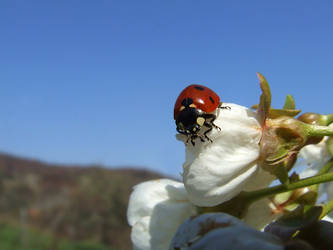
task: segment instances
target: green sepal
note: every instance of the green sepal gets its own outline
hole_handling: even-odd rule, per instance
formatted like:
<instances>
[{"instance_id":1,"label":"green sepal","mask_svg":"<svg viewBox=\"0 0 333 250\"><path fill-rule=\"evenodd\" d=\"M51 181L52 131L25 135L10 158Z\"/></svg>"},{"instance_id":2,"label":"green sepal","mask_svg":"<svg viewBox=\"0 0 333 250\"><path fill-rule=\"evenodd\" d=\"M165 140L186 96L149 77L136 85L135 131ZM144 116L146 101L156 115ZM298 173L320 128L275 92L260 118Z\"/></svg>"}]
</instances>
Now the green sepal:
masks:
<instances>
[{"instance_id":1,"label":"green sepal","mask_svg":"<svg viewBox=\"0 0 333 250\"><path fill-rule=\"evenodd\" d=\"M287 185L289 184L289 181L288 172L286 168L283 163L285 162L281 162L277 164L276 163L271 165L263 165L262 168L278 178L281 183Z\"/></svg>"},{"instance_id":2,"label":"green sepal","mask_svg":"<svg viewBox=\"0 0 333 250\"><path fill-rule=\"evenodd\" d=\"M251 106L251 109L253 109L257 110L259 105L257 104L255 104Z\"/></svg>"},{"instance_id":3,"label":"green sepal","mask_svg":"<svg viewBox=\"0 0 333 250\"><path fill-rule=\"evenodd\" d=\"M294 109L270 109L269 116L269 118L277 118L283 116L294 117L300 113L301 111L302 110Z\"/></svg>"},{"instance_id":4,"label":"green sepal","mask_svg":"<svg viewBox=\"0 0 333 250\"><path fill-rule=\"evenodd\" d=\"M261 148L262 161L260 162L263 169L269 172L274 175L280 180L282 184L288 184L289 180L288 175L289 170L291 169L296 161L299 148L303 143L303 138L294 130L290 127L285 126L277 127L271 127L270 121L266 127L260 144Z\"/></svg>"},{"instance_id":5,"label":"green sepal","mask_svg":"<svg viewBox=\"0 0 333 250\"><path fill-rule=\"evenodd\" d=\"M307 124L292 117L283 116L275 119L267 119L265 125L260 143L260 156L259 164L267 171L277 176L281 181L286 179L285 178L281 179L281 173L275 173L276 169L280 170L277 168L268 169L268 167L280 165L284 166L288 172L290 171L297 159L297 155L299 151L307 142L311 130L313 130L314 125Z\"/></svg>"},{"instance_id":6,"label":"green sepal","mask_svg":"<svg viewBox=\"0 0 333 250\"><path fill-rule=\"evenodd\" d=\"M264 77L264 76L259 73L257 73L260 83L260 87L262 91L262 93L260 97L260 102L257 110L260 124L263 126L265 123L266 118L270 115L269 114L271 103L271 94L269 85L267 81Z\"/></svg>"},{"instance_id":7,"label":"green sepal","mask_svg":"<svg viewBox=\"0 0 333 250\"><path fill-rule=\"evenodd\" d=\"M283 116L294 117L300 113L302 111L298 109L275 109L271 108L269 111L268 116L268 118L277 118ZM259 105L258 104L256 104L250 107L253 109L258 109Z\"/></svg>"},{"instance_id":8,"label":"green sepal","mask_svg":"<svg viewBox=\"0 0 333 250\"><path fill-rule=\"evenodd\" d=\"M292 110L295 109L295 103L294 98L290 95L288 94L286 97L285 102L283 108L284 109L288 110L288 109Z\"/></svg>"}]
</instances>

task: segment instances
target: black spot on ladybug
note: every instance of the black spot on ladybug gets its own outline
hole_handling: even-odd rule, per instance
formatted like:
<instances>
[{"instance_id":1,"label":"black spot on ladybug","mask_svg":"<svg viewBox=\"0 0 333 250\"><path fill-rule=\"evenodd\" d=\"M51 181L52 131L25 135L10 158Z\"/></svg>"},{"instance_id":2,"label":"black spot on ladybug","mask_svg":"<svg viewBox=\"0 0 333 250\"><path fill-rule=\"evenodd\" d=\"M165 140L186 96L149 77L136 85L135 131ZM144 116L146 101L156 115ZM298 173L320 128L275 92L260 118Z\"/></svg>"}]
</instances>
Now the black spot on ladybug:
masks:
<instances>
[{"instance_id":1,"label":"black spot on ladybug","mask_svg":"<svg viewBox=\"0 0 333 250\"><path fill-rule=\"evenodd\" d=\"M200 86L194 86L195 89L202 91L204 90L204 88Z\"/></svg>"},{"instance_id":2,"label":"black spot on ladybug","mask_svg":"<svg viewBox=\"0 0 333 250\"><path fill-rule=\"evenodd\" d=\"M185 98L182 102L182 106L186 106L184 107L188 106L193 103L193 99L189 98Z\"/></svg>"},{"instance_id":3,"label":"black spot on ladybug","mask_svg":"<svg viewBox=\"0 0 333 250\"><path fill-rule=\"evenodd\" d=\"M212 103L214 104L215 103L214 99L210 96L209 98Z\"/></svg>"}]
</instances>

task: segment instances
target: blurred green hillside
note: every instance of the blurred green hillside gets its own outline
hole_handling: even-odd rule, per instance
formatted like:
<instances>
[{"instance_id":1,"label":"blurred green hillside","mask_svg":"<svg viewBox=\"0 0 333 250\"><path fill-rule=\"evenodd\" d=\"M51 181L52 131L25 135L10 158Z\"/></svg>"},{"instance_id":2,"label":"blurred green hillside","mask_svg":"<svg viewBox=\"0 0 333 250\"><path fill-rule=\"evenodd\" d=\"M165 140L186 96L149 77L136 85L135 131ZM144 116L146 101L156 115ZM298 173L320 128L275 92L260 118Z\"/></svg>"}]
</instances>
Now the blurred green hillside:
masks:
<instances>
[{"instance_id":1,"label":"blurred green hillside","mask_svg":"<svg viewBox=\"0 0 333 250\"><path fill-rule=\"evenodd\" d=\"M130 228L127 224L126 213L129 195L134 185L143 181L164 177L160 174L145 170L126 168L116 169L104 168L97 166L64 166L48 164L33 160L0 154L0 250L40 250L44 249L57 250L92 250L131 249L130 236Z\"/></svg>"}]
</instances>

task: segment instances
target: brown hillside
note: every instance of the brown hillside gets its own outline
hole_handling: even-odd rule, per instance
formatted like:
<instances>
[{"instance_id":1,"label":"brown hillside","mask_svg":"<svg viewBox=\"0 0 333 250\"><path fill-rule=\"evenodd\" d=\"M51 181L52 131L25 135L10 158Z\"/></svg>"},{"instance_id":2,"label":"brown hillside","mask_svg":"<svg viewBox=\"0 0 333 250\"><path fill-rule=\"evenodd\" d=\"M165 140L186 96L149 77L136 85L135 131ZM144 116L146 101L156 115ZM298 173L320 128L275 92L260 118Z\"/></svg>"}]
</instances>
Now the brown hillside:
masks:
<instances>
[{"instance_id":1,"label":"brown hillside","mask_svg":"<svg viewBox=\"0 0 333 250\"><path fill-rule=\"evenodd\" d=\"M133 186L139 182L163 177L162 175L148 170L126 168L116 169L104 168L97 166L63 166L43 163L35 160L20 158L0 153L0 220L23 222L26 224L55 234L60 237L64 237L74 240L95 240L118 249L131 249L129 236L130 230L126 220L126 210L129 196Z\"/></svg>"}]
</instances>

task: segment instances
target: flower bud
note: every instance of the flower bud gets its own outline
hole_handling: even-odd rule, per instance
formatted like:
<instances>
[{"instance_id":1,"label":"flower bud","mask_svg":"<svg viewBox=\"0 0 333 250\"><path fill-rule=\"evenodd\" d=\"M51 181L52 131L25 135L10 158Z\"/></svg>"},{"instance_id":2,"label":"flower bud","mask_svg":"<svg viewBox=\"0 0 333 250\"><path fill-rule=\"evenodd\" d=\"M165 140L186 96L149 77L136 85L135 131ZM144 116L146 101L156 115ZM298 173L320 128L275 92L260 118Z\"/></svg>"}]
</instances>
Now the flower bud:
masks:
<instances>
[{"instance_id":1,"label":"flower bud","mask_svg":"<svg viewBox=\"0 0 333 250\"><path fill-rule=\"evenodd\" d=\"M326 125L323 119L322 118L323 116L319 114L315 113L307 112L309 113L305 113L299 116L297 119L303 122L308 124L319 125Z\"/></svg>"},{"instance_id":2,"label":"flower bud","mask_svg":"<svg viewBox=\"0 0 333 250\"><path fill-rule=\"evenodd\" d=\"M316 113L312 113L308 112L310 113L305 113L298 117L297 119L305 123L315 125L326 125L322 115ZM306 144L316 144L320 142L323 138L323 136L314 136L316 137L312 137L307 140Z\"/></svg>"}]
</instances>

